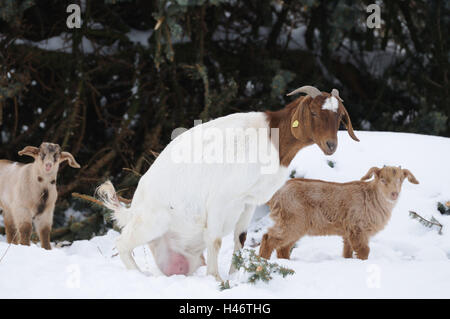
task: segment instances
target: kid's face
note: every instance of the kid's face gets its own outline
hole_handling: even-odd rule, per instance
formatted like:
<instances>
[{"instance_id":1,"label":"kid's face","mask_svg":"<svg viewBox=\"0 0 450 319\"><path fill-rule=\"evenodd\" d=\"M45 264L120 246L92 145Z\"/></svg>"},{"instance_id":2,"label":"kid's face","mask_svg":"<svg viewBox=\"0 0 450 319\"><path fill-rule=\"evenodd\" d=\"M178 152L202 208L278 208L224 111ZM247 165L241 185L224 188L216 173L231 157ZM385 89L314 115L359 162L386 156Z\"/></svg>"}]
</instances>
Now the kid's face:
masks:
<instances>
[{"instance_id":1,"label":"kid's face","mask_svg":"<svg viewBox=\"0 0 450 319\"><path fill-rule=\"evenodd\" d=\"M47 174L51 174L53 172L58 170L60 157L61 157L61 150L59 144L47 143L42 143L39 149L39 154L37 160L41 162L43 172Z\"/></svg>"},{"instance_id":2,"label":"kid's face","mask_svg":"<svg viewBox=\"0 0 450 319\"><path fill-rule=\"evenodd\" d=\"M396 167L385 167L379 171L378 177L380 184L381 189L386 198L390 199L392 201L396 201L400 193L403 181L405 177L403 174L401 169Z\"/></svg>"},{"instance_id":3,"label":"kid's face","mask_svg":"<svg viewBox=\"0 0 450 319\"><path fill-rule=\"evenodd\" d=\"M414 184L418 184L419 183L412 173L407 169L402 169L399 167L386 166L379 170L377 177L379 181L381 189L386 198L392 201L396 201L399 196L403 182L408 177L408 181Z\"/></svg>"}]
</instances>

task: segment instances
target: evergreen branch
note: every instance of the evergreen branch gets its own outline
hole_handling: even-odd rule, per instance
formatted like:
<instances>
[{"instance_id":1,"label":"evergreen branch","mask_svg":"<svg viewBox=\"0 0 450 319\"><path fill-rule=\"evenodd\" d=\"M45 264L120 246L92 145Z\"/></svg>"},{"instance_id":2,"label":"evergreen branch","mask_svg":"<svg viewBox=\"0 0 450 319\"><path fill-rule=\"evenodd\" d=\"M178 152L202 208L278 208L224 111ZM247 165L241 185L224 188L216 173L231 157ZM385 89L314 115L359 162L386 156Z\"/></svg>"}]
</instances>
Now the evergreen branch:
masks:
<instances>
[{"instance_id":1,"label":"evergreen branch","mask_svg":"<svg viewBox=\"0 0 450 319\"><path fill-rule=\"evenodd\" d=\"M294 270L281 266L276 263L269 262L268 260L258 256L253 249L245 249L238 251L233 254L232 263L237 270L242 269L249 275L248 280L249 283L255 283L259 280L266 282L270 281L273 277L272 276L276 274L281 275L284 279L287 275L291 275L295 273ZM220 287L221 290L230 288L230 283L229 282L225 283L222 283Z\"/></svg>"},{"instance_id":2,"label":"evergreen branch","mask_svg":"<svg viewBox=\"0 0 450 319\"><path fill-rule=\"evenodd\" d=\"M448 201L444 204L446 205L442 204L444 203L438 202L437 207L438 211L443 215L450 215L450 201Z\"/></svg>"},{"instance_id":3,"label":"evergreen branch","mask_svg":"<svg viewBox=\"0 0 450 319\"><path fill-rule=\"evenodd\" d=\"M143 175L134 170L129 168L122 168L123 170L132 172L134 174L137 176L141 177Z\"/></svg>"},{"instance_id":4,"label":"evergreen branch","mask_svg":"<svg viewBox=\"0 0 450 319\"><path fill-rule=\"evenodd\" d=\"M86 201L93 203L102 207L106 207L103 202L102 202L91 196L74 192L73 194L72 192L72 197L78 198L83 200Z\"/></svg>"},{"instance_id":5,"label":"evergreen branch","mask_svg":"<svg viewBox=\"0 0 450 319\"><path fill-rule=\"evenodd\" d=\"M429 220L426 219L417 213L413 211L409 211L409 216L414 219L417 219L420 223L426 227L431 228L434 226L438 227L439 229L438 234L441 235L442 235L442 230L443 226L438 220L433 217Z\"/></svg>"}]
</instances>

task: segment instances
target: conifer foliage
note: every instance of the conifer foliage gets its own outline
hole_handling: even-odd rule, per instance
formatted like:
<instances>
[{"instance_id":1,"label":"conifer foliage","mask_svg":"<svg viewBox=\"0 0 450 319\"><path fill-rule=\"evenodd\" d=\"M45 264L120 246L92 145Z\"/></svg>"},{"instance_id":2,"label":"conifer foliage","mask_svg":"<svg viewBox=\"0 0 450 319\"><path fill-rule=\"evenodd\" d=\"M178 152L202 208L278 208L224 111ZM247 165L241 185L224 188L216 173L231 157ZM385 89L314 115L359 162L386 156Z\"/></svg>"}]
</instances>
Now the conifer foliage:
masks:
<instances>
[{"instance_id":1,"label":"conifer foliage","mask_svg":"<svg viewBox=\"0 0 450 319\"><path fill-rule=\"evenodd\" d=\"M258 256L253 249L245 248L235 252L232 259L232 262L235 268L246 276L248 282L253 284L259 281L268 282L273 279L274 276L280 276L284 278L289 275L294 275L294 270L281 266L278 264L267 260ZM230 288L230 283L226 282L221 285L222 289Z\"/></svg>"},{"instance_id":2,"label":"conifer foliage","mask_svg":"<svg viewBox=\"0 0 450 319\"><path fill-rule=\"evenodd\" d=\"M55 214L56 225L64 225L63 212L75 204L70 195L74 192L92 195L97 185L110 178L125 198L131 198L140 176L153 164L154 152L160 152L170 142L173 129L193 127L195 120L207 121L230 113L279 109L293 100L285 94L301 85L311 84L326 90L337 88L341 93L355 129L401 131L450 136L449 36L445 33L450 27L450 2L434 0L398 1L377 1L381 8L381 24L379 29L367 28L366 21L368 15L367 6L374 1L270 0L50 0L0 0L0 159L27 161L17 156L17 151L28 145L40 145L41 141L55 142L73 154L82 167L78 170L62 169L58 177L59 197ZM81 27L70 29L66 24L69 14L66 10L71 3L81 7ZM128 174L123 168L131 169L135 174Z\"/></svg>"}]
</instances>

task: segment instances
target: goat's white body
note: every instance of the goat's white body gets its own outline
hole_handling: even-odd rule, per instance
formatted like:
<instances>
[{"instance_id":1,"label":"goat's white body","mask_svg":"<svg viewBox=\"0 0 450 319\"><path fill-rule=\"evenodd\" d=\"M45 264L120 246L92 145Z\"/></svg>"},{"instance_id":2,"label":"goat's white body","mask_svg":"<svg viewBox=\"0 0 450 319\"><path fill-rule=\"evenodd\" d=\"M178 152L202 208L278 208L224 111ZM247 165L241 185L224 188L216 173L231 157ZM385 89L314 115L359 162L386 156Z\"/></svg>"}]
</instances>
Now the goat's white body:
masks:
<instances>
[{"instance_id":1,"label":"goat's white body","mask_svg":"<svg viewBox=\"0 0 450 319\"><path fill-rule=\"evenodd\" d=\"M122 237L128 238L127 232L134 237L135 244L142 244L152 242L151 246L154 254L164 254L162 247L169 245L171 249L186 256L190 262L189 274L193 272L200 264L200 256L205 248L212 242L223 237L233 231L244 231L250 220L255 206L267 202L271 197L283 184L287 178L287 168L279 165L278 151L271 142L268 134L266 138L271 153L276 155L276 172L272 174L261 174L262 163L258 161L251 163L181 163L174 160L173 153L184 147L188 138L200 130L212 128L223 132L227 129L263 128L270 130L265 114L254 112L233 114L196 126L180 135L167 146L140 180L130 208L126 212L122 210L115 213L120 225L125 226ZM245 150L249 149L248 141L245 141ZM119 252L121 244L119 239L118 244ZM141 234L143 238L135 238Z\"/></svg>"}]
</instances>

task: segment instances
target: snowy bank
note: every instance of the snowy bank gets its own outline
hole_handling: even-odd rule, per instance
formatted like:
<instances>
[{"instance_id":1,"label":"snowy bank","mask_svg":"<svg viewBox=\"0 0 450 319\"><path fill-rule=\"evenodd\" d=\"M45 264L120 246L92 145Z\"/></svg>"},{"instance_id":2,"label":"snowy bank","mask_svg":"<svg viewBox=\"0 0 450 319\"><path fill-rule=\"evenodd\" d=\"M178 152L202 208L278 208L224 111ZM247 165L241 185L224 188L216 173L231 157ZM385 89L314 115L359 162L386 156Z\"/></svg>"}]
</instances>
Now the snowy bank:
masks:
<instances>
[{"instance_id":1,"label":"snowy bank","mask_svg":"<svg viewBox=\"0 0 450 319\"><path fill-rule=\"evenodd\" d=\"M136 271L126 271L114 249L114 241L118 233L110 230L107 235L87 241L77 241L70 246L46 251L35 245L29 247L11 245L9 249L4 236L0 237L0 268L0 298L7 298L450 298L450 216L443 216L436 209L436 203L450 200L450 138L410 134L382 132L355 132L362 142L356 144L345 132L339 132L339 145L336 153L327 158L315 145L300 151L290 166L297 176L341 182L358 179L364 175L371 166L398 165L411 170L421 184L415 185L404 182L400 198L387 227L373 238L370 244L371 252L368 261L341 258L342 244L340 237L304 237L292 252L292 260L276 260L275 253L271 260L295 270L295 274L285 278L277 277L268 283L247 284L242 283L235 287L221 291L217 282L211 277L206 275L206 267L202 267L191 277L179 276L165 277L157 270L148 247L140 247L135 250L136 260L142 269L151 272L154 276L146 276ZM270 223L266 207L259 207L250 228L246 245L256 245ZM237 280L227 275L233 246L232 234L224 238L219 260L221 276L225 279ZM443 224L443 234L439 235L436 230L427 228L408 216L408 210L414 210L426 218L433 216Z\"/></svg>"}]
</instances>

